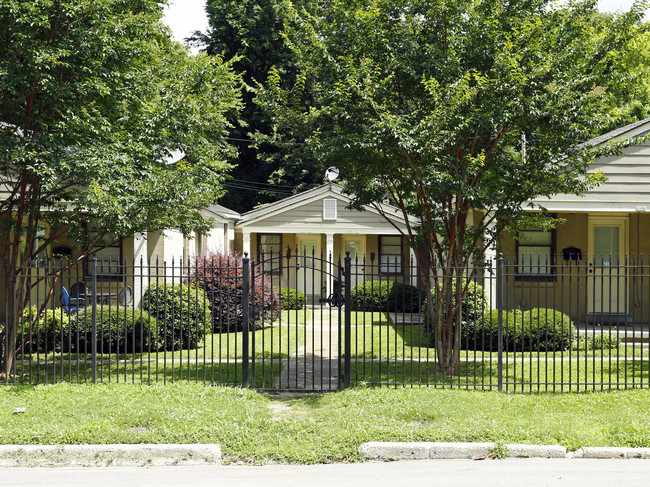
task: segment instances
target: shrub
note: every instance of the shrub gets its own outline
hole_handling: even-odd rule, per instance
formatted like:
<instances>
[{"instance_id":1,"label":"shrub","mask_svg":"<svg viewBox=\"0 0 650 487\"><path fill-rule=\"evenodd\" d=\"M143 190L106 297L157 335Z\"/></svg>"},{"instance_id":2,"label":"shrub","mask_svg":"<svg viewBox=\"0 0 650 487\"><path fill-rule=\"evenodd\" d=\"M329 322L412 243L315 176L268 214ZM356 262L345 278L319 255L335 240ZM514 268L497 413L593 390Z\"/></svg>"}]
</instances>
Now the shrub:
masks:
<instances>
[{"instance_id":1,"label":"shrub","mask_svg":"<svg viewBox=\"0 0 650 487\"><path fill-rule=\"evenodd\" d=\"M235 251L228 254L209 253L195 260L195 264L191 270L190 282L204 290L212 311L213 331L218 332L226 332L241 331L243 327L243 257ZM261 318L270 322L278 316L280 309L280 298L273 290L270 278L256 274L251 292L255 307Z\"/></svg>"},{"instance_id":2,"label":"shrub","mask_svg":"<svg viewBox=\"0 0 650 487\"><path fill-rule=\"evenodd\" d=\"M282 309L293 310L299 310L305 308L305 296L303 292L289 288L279 288L280 298L280 304Z\"/></svg>"},{"instance_id":3,"label":"shrub","mask_svg":"<svg viewBox=\"0 0 650 487\"><path fill-rule=\"evenodd\" d=\"M577 337L572 344L572 348L577 350L586 351L617 350L620 345L620 340L616 334L610 335L602 333L592 335Z\"/></svg>"},{"instance_id":4,"label":"shrub","mask_svg":"<svg viewBox=\"0 0 650 487\"><path fill-rule=\"evenodd\" d=\"M498 310L492 310L462 324L461 332L461 348L468 350L498 351ZM503 321L503 351L521 351L522 346L523 326L523 313L518 310L513 311L503 311L502 317Z\"/></svg>"},{"instance_id":5,"label":"shrub","mask_svg":"<svg viewBox=\"0 0 650 487\"><path fill-rule=\"evenodd\" d=\"M198 344L210 330L212 319L208 300L203 290L191 285L159 282L150 284L143 296L141 307L156 319L159 339L165 351L196 348Z\"/></svg>"},{"instance_id":6,"label":"shrub","mask_svg":"<svg viewBox=\"0 0 650 487\"><path fill-rule=\"evenodd\" d=\"M566 315L556 310L543 308L530 310L525 312L517 311L503 311L503 350L507 352L556 351L567 350L572 344L574 331L570 318ZM498 310L494 310L464 324L461 333L461 347L470 350L498 351Z\"/></svg>"},{"instance_id":7,"label":"shrub","mask_svg":"<svg viewBox=\"0 0 650 487\"><path fill-rule=\"evenodd\" d=\"M475 281L467 283L467 279L461 279L461 291L465 289L465 293L461 300L461 322L466 323L482 317L490 308L490 304L482 286ZM458 298L458 290L456 284L457 280L453 278L452 293L452 300L453 306L456 306L456 301ZM442 292L441 286L438 286L438 290L434 287L431 291L431 302L435 304L437 291ZM422 307L423 312L426 317L428 306L426 299Z\"/></svg>"},{"instance_id":8,"label":"shrub","mask_svg":"<svg viewBox=\"0 0 650 487\"><path fill-rule=\"evenodd\" d=\"M156 351L161 347L158 338L156 320L143 310L111 306L97 306L96 313L97 353L139 353ZM66 340L69 340L71 352L88 353L92 352L92 308L87 308L70 317L68 326L69 338L66 332ZM69 344L64 343L64 348Z\"/></svg>"},{"instance_id":9,"label":"shrub","mask_svg":"<svg viewBox=\"0 0 650 487\"><path fill-rule=\"evenodd\" d=\"M33 306L24 309L22 317L19 324L17 333L19 344L23 343L23 352L40 352L45 353L57 350L61 350L62 338L62 331L67 326L69 318L67 313L63 308L45 309L39 315L37 306Z\"/></svg>"},{"instance_id":10,"label":"shrub","mask_svg":"<svg viewBox=\"0 0 650 487\"><path fill-rule=\"evenodd\" d=\"M424 298L424 293L414 286L397 281L385 281L374 280L364 282L359 284L351 290L351 310L366 311L404 312L406 313L419 312Z\"/></svg>"},{"instance_id":11,"label":"shrub","mask_svg":"<svg viewBox=\"0 0 650 487\"><path fill-rule=\"evenodd\" d=\"M527 328L527 332L524 338L524 349L531 351L561 351L569 349L574 338L575 332L573 325L569 316L559 311L549 308L535 308L523 313L524 328Z\"/></svg>"}]
</instances>

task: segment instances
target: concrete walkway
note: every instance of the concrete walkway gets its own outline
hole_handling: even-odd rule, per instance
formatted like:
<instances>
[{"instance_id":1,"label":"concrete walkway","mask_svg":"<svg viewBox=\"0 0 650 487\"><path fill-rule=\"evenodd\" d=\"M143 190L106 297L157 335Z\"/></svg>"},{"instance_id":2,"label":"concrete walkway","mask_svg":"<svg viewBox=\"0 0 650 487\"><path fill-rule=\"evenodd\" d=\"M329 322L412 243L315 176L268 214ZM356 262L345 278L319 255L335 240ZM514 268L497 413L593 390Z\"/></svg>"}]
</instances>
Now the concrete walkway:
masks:
<instances>
[{"instance_id":1,"label":"concrete walkway","mask_svg":"<svg viewBox=\"0 0 650 487\"><path fill-rule=\"evenodd\" d=\"M282 371L275 385L276 389L310 391L332 391L338 389L339 339L338 309L325 306L314 305L311 309L311 319L305 325L295 325L304 329L304 339L299 343L297 352L291 357L282 361Z\"/></svg>"}]
</instances>

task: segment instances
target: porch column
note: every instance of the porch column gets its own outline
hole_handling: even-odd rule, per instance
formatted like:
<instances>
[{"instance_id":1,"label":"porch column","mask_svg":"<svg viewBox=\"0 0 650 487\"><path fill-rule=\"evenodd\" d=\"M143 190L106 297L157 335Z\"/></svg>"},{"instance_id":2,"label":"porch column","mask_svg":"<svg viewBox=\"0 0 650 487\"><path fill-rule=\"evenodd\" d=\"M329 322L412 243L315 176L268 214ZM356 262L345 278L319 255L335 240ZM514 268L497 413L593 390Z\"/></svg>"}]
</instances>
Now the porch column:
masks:
<instances>
[{"instance_id":1,"label":"porch column","mask_svg":"<svg viewBox=\"0 0 650 487\"><path fill-rule=\"evenodd\" d=\"M495 242L486 249L485 256L486 261L490 263L489 267L484 271L487 273L486 278L484 281L484 290L491 308L496 310L497 306L498 289L497 274L497 255L496 242ZM488 227L488 231L494 231L496 224L492 222ZM485 236L486 240L489 237Z\"/></svg>"},{"instance_id":2,"label":"porch column","mask_svg":"<svg viewBox=\"0 0 650 487\"><path fill-rule=\"evenodd\" d=\"M326 248L327 270L328 275L326 279L326 297L330 296L332 292L333 277L332 276L333 268L332 264L332 260L334 256L334 233L326 233Z\"/></svg>"},{"instance_id":3,"label":"porch column","mask_svg":"<svg viewBox=\"0 0 650 487\"><path fill-rule=\"evenodd\" d=\"M243 253L247 253L250 258L251 256L251 235L250 231L244 231L243 234Z\"/></svg>"},{"instance_id":4,"label":"porch column","mask_svg":"<svg viewBox=\"0 0 650 487\"><path fill-rule=\"evenodd\" d=\"M418 270L416 256L414 249L409 247L409 261L407 264L407 269L409 269L411 284L413 286L418 286Z\"/></svg>"},{"instance_id":5,"label":"porch column","mask_svg":"<svg viewBox=\"0 0 650 487\"><path fill-rule=\"evenodd\" d=\"M133 280L132 284L133 294L133 306L138 307L145 289L149 286L149 266L147 240L147 232L143 232L134 234L133 241L134 247L133 264Z\"/></svg>"}]
</instances>

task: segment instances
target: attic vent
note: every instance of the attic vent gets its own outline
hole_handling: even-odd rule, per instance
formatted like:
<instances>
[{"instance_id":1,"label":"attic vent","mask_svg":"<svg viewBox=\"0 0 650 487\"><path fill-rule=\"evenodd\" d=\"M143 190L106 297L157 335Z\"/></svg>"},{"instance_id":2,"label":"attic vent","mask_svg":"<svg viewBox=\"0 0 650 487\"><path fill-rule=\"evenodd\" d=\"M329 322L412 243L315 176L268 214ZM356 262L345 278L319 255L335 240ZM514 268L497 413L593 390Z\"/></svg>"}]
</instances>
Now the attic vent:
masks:
<instances>
[{"instance_id":1,"label":"attic vent","mask_svg":"<svg viewBox=\"0 0 650 487\"><path fill-rule=\"evenodd\" d=\"M337 220L337 199L323 199L323 220Z\"/></svg>"}]
</instances>

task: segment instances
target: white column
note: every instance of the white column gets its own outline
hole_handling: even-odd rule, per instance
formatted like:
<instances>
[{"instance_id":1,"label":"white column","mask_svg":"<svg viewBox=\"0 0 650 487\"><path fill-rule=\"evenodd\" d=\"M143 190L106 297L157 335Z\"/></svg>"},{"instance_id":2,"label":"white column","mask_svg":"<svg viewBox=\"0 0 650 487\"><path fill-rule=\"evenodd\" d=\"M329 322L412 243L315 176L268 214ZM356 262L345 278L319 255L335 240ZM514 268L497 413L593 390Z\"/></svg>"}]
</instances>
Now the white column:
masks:
<instances>
[{"instance_id":1,"label":"white column","mask_svg":"<svg viewBox=\"0 0 650 487\"><path fill-rule=\"evenodd\" d=\"M418 270L416 256L414 249L409 247L409 260L407 264L410 274L411 285L418 286Z\"/></svg>"},{"instance_id":2,"label":"white column","mask_svg":"<svg viewBox=\"0 0 650 487\"><path fill-rule=\"evenodd\" d=\"M132 290L133 288L133 306L138 308L142 296L149 283L149 267L147 247L147 232L143 232L134 234L133 277Z\"/></svg>"},{"instance_id":3,"label":"white column","mask_svg":"<svg viewBox=\"0 0 650 487\"><path fill-rule=\"evenodd\" d=\"M332 274L333 270L332 261L334 257L334 234L330 233L326 233L326 258L328 263L327 266L327 271L328 275L326 279L326 297L329 297L332 293L332 289L333 279Z\"/></svg>"},{"instance_id":4,"label":"white column","mask_svg":"<svg viewBox=\"0 0 650 487\"><path fill-rule=\"evenodd\" d=\"M243 234L243 253L246 254L246 252L250 258L251 256L251 235L250 231L244 231Z\"/></svg>"},{"instance_id":5,"label":"white column","mask_svg":"<svg viewBox=\"0 0 650 487\"><path fill-rule=\"evenodd\" d=\"M485 282L484 289L491 307L491 308L496 309L497 305L498 290L497 275L497 257L496 242L494 242L486 249L485 256L486 261L491 263L490 267L485 270L486 274L487 282ZM488 232L492 234L495 229L495 223L488 224ZM490 238L487 234L486 239Z\"/></svg>"}]
</instances>

